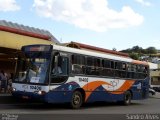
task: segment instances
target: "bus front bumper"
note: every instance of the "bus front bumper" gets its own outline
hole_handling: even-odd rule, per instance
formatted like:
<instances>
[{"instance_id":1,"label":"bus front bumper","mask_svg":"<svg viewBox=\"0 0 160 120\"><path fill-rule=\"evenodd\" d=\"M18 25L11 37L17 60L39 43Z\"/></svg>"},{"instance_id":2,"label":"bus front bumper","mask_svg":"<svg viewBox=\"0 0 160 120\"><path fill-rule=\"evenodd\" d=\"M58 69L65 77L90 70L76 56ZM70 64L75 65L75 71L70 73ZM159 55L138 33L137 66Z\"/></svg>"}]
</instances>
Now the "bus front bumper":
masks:
<instances>
[{"instance_id":1,"label":"bus front bumper","mask_svg":"<svg viewBox=\"0 0 160 120\"><path fill-rule=\"evenodd\" d=\"M38 101L48 103L65 103L70 102L71 96L72 98L72 94L71 90L70 92L59 91L55 92L49 92L42 95L41 95L37 93L29 92L19 91L15 91L11 93L13 94L12 95L16 98L24 99L34 101Z\"/></svg>"},{"instance_id":2,"label":"bus front bumper","mask_svg":"<svg viewBox=\"0 0 160 120\"><path fill-rule=\"evenodd\" d=\"M36 93L27 92L21 91L14 91L16 92L12 92L12 94L15 98L22 99L30 100L35 101L43 101L41 102L45 101L45 95L40 95Z\"/></svg>"}]
</instances>

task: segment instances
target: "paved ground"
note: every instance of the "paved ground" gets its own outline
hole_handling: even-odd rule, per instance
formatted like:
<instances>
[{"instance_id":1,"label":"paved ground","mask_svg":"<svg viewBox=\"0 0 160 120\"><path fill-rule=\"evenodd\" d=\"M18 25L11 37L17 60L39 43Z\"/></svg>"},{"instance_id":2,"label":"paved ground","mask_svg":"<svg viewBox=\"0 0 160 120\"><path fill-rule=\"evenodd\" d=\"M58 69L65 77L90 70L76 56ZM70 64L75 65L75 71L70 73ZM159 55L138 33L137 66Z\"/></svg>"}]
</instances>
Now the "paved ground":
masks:
<instances>
[{"instance_id":1,"label":"paved ground","mask_svg":"<svg viewBox=\"0 0 160 120\"><path fill-rule=\"evenodd\" d=\"M87 120L93 119L91 120L103 119L107 119L105 118L111 119L111 120L115 118L116 120L121 119L128 119L128 115L136 115L138 114L151 115L155 116L160 119L160 93L158 93L154 96L152 96L148 99L139 101L132 101L132 104L129 106L124 106L120 104L114 103L96 103L88 104L84 105L81 109L77 110L75 110L69 109L67 105L62 104L56 105L58 104L48 105L40 103L32 103L15 101L11 101L3 99L5 101L0 101L0 115L6 116L6 113L10 115L20 115L20 119L17 120L25 119L28 120L33 118L41 120L50 119L56 118L60 120L63 119L67 120L70 119L77 119L79 120L87 118ZM5 97L11 98L11 96L9 95L0 95L0 98ZM0 119L1 120L1 116Z\"/></svg>"},{"instance_id":2,"label":"paved ground","mask_svg":"<svg viewBox=\"0 0 160 120\"><path fill-rule=\"evenodd\" d=\"M160 113L160 93L157 92L156 95L150 96L149 99L144 100L132 101L132 104L129 106L124 106L120 104L116 103L108 103L104 102L98 103L85 104L81 109L77 110L68 109L68 106L64 104L54 105L56 104L51 104L47 105L42 103L33 103L17 101L15 99L14 100L10 94L0 94L0 113L6 112L17 113L28 113L30 114L38 112L39 113L53 113L60 114L58 113L71 114L111 114L115 113L116 114L136 113ZM123 109L123 110L120 109L124 108Z\"/></svg>"}]
</instances>

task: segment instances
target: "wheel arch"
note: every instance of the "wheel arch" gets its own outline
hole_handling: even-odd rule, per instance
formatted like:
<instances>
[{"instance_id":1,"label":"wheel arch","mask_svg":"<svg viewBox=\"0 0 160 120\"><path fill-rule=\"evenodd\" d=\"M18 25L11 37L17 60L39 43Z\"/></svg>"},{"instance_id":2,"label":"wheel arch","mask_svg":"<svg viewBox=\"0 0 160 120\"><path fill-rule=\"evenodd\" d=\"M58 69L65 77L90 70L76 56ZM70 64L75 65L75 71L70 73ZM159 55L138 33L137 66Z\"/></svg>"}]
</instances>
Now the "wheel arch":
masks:
<instances>
[{"instance_id":1,"label":"wheel arch","mask_svg":"<svg viewBox=\"0 0 160 120\"><path fill-rule=\"evenodd\" d=\"M73 92L77 91L81 92L83 100L83 104L85 101L85 99L86 95L84 89L80 88L76 88Z\"/></svg>"}]
</instances>

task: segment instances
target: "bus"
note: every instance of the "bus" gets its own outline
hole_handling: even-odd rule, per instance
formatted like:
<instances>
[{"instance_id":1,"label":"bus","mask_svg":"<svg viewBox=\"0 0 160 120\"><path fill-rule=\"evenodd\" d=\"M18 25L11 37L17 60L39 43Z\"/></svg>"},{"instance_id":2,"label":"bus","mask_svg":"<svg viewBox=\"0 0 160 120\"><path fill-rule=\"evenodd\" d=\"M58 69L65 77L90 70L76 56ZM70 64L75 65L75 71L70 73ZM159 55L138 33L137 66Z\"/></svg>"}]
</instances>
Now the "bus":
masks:
<instances>
[{"instance_id":1,"label":"bus","mask_svg":"<svg viewBox=\"0 0 160 120\"><path fill-rule=\"evenodd\" d=\"M149 67L147 62L145 62L134 60L128 57L113 55L109 54L90 51L67 47L58 45L48 45L39 44L35 45L31 45L23 46L22 48L23 58L22 56L18 58L17 63L16 72L14 80L12 84L12 94L14 97L26 99L37 100L47 103L68 103L72 108L76 109L81 107L83 103L87 103L99 101L107 101L105 102L114 101L120 102L126 105L131 104L131 100L140 100L148 98L149 84Z\"/></svg>"}]
</instances>

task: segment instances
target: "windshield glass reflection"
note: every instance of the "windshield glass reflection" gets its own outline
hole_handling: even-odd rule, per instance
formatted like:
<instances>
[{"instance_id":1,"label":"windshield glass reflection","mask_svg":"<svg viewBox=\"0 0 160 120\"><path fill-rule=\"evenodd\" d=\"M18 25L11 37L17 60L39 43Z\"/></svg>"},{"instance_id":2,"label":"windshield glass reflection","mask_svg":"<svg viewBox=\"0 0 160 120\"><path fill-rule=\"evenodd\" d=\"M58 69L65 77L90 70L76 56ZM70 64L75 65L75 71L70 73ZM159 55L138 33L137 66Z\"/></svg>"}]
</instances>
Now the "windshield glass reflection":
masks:
<instances>
[{"instance_id":1,"label":"windshield glass reflection","mask_svg":"<svg viewBox=\"0 0 160 120\"><path fill-rule=\"evenodd\" d=\"M48 71L49 62L49 58L48 58L42 54L39 54L38 52L38 57L36 53L29 55L31 54L27 54L26 57L28 58L19 58L17 68L17 72L15 81L23 82L38 83L45 83L47 71Z\"/></svg>"}]
</instances>

